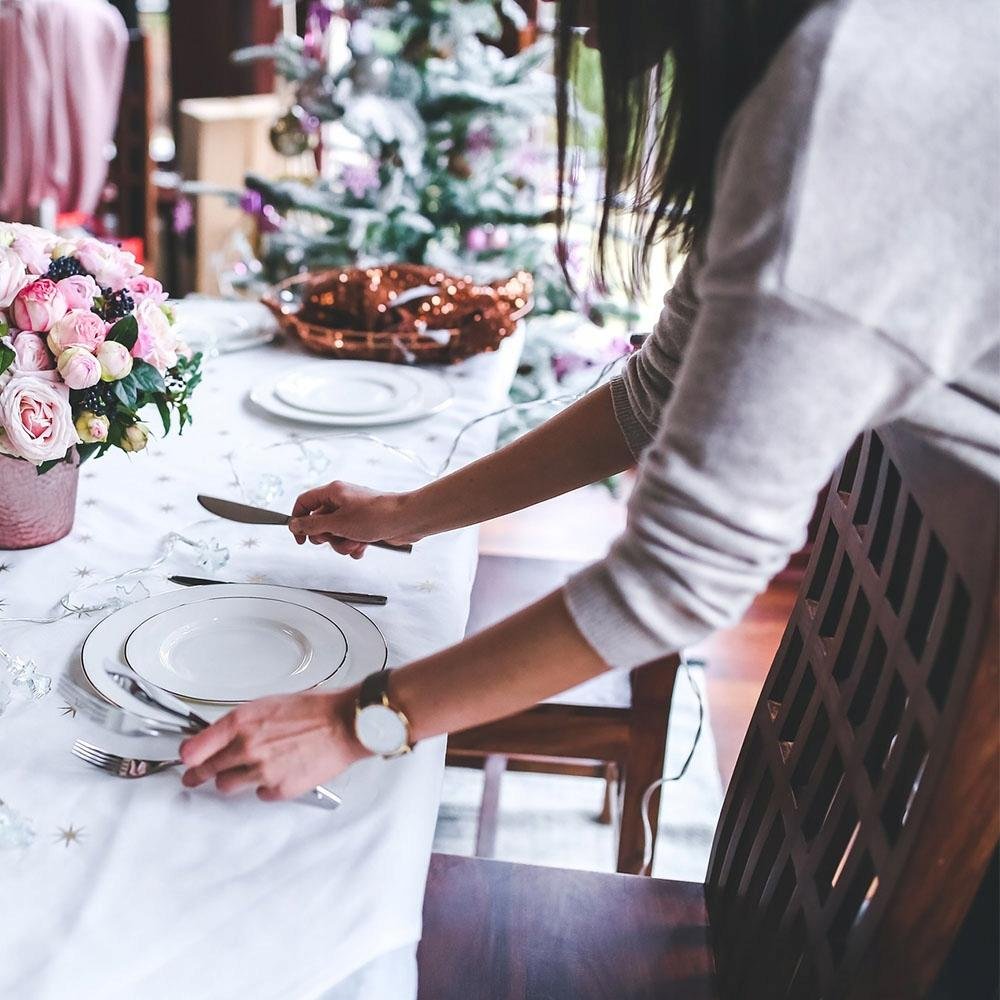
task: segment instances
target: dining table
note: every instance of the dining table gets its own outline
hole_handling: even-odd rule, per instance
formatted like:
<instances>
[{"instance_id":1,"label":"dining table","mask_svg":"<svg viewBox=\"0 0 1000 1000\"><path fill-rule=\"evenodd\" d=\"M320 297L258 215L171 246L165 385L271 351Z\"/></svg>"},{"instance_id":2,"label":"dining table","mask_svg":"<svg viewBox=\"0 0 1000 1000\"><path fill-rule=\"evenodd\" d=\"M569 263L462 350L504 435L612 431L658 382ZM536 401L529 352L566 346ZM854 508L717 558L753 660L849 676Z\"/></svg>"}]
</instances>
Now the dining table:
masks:
<instances>
[{"instance_id":1,"label":"dining table","mask_svg":"<svg viewBox=\"0 0 1000 1000\"><path fill-rule=\"evenodd\" d=\"M385 636L390 668L427 655L463 638L477 562L478 532L472 527L420 540L409 554L370 548L361 561L339 556L326 546L297 545L286 527L230 523L211 516L195 500L200 492L287 511L298 491L336 478L388 490L411 489L439 475L461 429L450 470L495 449L500 418L476 419L504 407L518 364L523 336L517 333L492 352L437 370L449 387L450 404L421 419L387 426L319 427L267 414L248 399L253 387L287 370L327 371L339 361L308 355L293 343L277 342L205 358L204 379L191 400L193 421L181 434L154 436L143 453L112 453L82 465L74 528L66 538L42 548L0 552L0 673L22 672L0 717L0 997L22 1000L178 1000L297 1000L371 997L404 1000L415 992L415 951L444 767L445 738L426 739L398 760L367 759L327 783L344 801L335 811L300 800L266 804L250 792L225 797L210 785L188 791L177 768L127 781L82 763L70 750L79 737L120 752L164 758L176 757L177 737L128 737L103 731L81 712L58 683L63 674L78 677L81 646L91 629L116 609L177 588L168 578L179 573L222 581L385 594L386 604L362 608Z\"/></svg>"}]
</instances>

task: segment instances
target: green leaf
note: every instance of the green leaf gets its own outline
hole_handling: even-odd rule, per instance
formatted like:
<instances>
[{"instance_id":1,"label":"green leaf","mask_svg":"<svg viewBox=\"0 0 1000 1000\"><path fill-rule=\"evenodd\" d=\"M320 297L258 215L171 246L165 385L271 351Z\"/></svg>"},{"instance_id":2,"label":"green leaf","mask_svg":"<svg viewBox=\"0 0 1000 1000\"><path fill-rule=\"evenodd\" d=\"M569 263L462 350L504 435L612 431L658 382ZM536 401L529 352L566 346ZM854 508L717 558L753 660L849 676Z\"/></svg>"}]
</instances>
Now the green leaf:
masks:
<instances>
[{"instance_id":1,"label":"green leaf","mask_svg":"<svg viewBox=\"0 0 1000 1000\"><path fill-rule=\"evenodd\" d=\"M122 404L130 410L134 410L137 402L138 394L138 388L131 373L123 379L114 382L114 388L115 394Z\"/></svg>"},{"instance_id":2,"label":"green leaf","mask_svg":"<svg viewBox=\"0 0 1000 1000\"><path fill-rule=\"evenodd\" d=\"M163 424L164 434L168 434L170 430L171 422L170 410L165 396L159 393L155 398L155 403L159 412L160 417Z\"/></svg>"},{"instance_id":3,"label":"green leaf","mask_svg":"<svg viewBox=\"0 0 1000 1000\"><path fill-rule=\"evenodd\" d=\"M138 325L134 315L130 314L117 321L111 328L107 335L106 339L123 344L130 352L138 339Z\"/></svg>"},{"instance_id":4,"label":"green leaf","mask_svg":"<svg viewBox=\"0 0 1000 1000\"><path fill-rule=\"evenodd\" d=\"M16 356L14 350L4 345L0 345L0 374L7 370L14 361Z\"/></svg>"},{"instance_id":5,"label":"green leaf","mask_svg":"<svg viewBox=\"0 0 1000 1000\"><path fill-rule=\"evenodd\" d=\"M98 443L91 443L77 445L77 450L80 457L80 463L82 464L90 458L100 449L101 445Z\"/></svg>"},{"instance_id":6,"label":"green leaf","mask_svg":"<svg viewBox=\"0 0 1000 1000\"><path fill-rule=\"evenodd\" d=\"M40 476L51 470L51 469L65 461L65 457L58 459L50 460L42 463L36 467L36 474Z\"/></svg>"},{"instance_id":7,"label":"green leaf","mask_svg":"<svg viewBox=\"0 0 1000 1000\"><path fill-rule=\"evenodd\" d=\"M158 370L152 365L140 359L135 359L130 376L138 387L153 392L162 392L165 388L164 379Z\"/></svg>"}]
</instances>

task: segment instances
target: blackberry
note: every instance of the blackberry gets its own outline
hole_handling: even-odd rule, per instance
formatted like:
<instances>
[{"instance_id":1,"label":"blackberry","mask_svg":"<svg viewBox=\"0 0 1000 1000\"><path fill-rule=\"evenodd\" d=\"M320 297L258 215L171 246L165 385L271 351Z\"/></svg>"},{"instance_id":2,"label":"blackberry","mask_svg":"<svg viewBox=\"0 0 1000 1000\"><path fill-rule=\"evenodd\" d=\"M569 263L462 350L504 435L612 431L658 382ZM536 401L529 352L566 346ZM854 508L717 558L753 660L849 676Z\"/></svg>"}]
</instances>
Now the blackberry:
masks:
<instances>
[{"instance_id":1,"label":"blackberry","mask_svg":"<svg viewBox=\"0 0 1000 1000\"><path fill-rule=\"evenodd\" d=\"M46 273L46 277L54 281L58 281L71 276L80 275L85 275L88 273L76 258L72 256L63 256L52 261Z\"/></svg>"},{"instance_id":2,"label":"blackberry","mask_svg":"<svg viewBox=\"0 0 1000 1000\"><path fill-rule=\"evenodd\" d=\"M109 383L101 383L91 388L72 392L73 403L83 410L88 410L98 416L108 416L115 408L114 387Z\"/></svg>"},{"instance_id":3,"label":"blackberry","mask_svg":"<svg viewBox=\"0 0 1000 1000\"><path fill-rule=\"evenodd\" d=\"M126 316L135 308L134 300L127 290L116 291L105 296L103 319L108 322L113 322Z\"/></svg>"}]
</instances>

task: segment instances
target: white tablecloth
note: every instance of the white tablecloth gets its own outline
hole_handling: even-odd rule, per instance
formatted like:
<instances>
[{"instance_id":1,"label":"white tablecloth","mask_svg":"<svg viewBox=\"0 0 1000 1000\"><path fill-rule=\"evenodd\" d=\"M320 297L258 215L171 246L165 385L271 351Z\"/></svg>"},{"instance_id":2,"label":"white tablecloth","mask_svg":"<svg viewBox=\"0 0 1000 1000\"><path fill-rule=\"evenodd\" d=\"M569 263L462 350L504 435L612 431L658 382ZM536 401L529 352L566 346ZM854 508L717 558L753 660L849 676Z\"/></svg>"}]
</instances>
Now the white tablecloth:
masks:
<instances>
[{"instance_id":1,"label":"white tablecloth","mask_svg":"<svg viewBox=\"0 0 1000 1000\"><path fill-rule=\"evenodd\" d=\"M35 836L28 846L0 848L0 996L22 1000L195 998L272 1000L323 996L380 954L410 954L420 934L422 899L441 782L445 741L429 740L398 762L365 761L331 786L343 789L345 805L333 813L299 803L262 804L252 794L226 799L210 788L186 792L173 771L134 781L118 780L79 763L68 751L75 736L122 746L71 714L56 690L36 702L15 701L0 719L0 798L32 827ZM58 598L74 588L154 561L171 531L211 545L223 566L198 567L197 550L181 542L160 569L120 584L120 594L171 589L161 576L168 570L239 581L284 583L387 593L388 607L367 609L388 639L390 665L402 664L462 638L476 561L476 532L467 530L424 540L407 556L375 550L358 563L311 545L298 548L284 529L233 525L208 518L195 503L196 492L238 496L236 485L277 494L276 507L306 484L341 478L389 488L406 488L428 477L397 453L360 437L303 441L313 431L256 412L244 397L251 383L279 370L328 363L273 346L225 356L211 363L193 404L195 425L134 457L116 453L83 468L76 524L69 537L44 549L0 553L0 647L29 658L55 679L76 660L81 642L97 619L71 616L50 625L16 624L10 619L51 616ZM455 405L427 420L370 432L436 465L464 421L504 404L521 346L515 337L496 355L482 356L444 373L455 391ZM455 467L493 449L497 423L479 423L461 441Z\"/></svg>"}]
</instances>

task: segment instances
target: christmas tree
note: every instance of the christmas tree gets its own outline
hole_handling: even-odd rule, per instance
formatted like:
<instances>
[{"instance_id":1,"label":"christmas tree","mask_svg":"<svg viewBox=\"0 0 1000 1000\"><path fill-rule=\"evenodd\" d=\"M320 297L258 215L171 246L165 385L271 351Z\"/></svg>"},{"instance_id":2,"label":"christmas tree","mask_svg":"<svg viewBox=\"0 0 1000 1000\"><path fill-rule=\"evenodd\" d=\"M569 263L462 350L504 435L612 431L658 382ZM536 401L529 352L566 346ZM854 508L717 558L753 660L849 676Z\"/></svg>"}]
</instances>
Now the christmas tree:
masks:
<instances>
[{"instance_id":1,"label":"christmas tree","mask_svg":"<svg viewBox=\"0 0 1000 1000\"><path fill-rule=\"evenodd\" d=\"M278 152L296 155L320 141L322 126L336 122L336 130L323 133L324 171L309 181L248 176L244 206L259 216L263 233L261 249L266 278L271 281L303 269L396 261L426 263L486 280L506 276L522 267L536 275L536 311L544 314L571 307L569 292L553 254L554 234L541 226L552 221L552 162L544 140L554 102L548 45L536 44L509 58L491 40L501 36L501 16L492 0L413 0L383 5L349 2L336 14L321 2L312 4L304 38L282 37L272 46L238 52L237 59L272 58L279 74L294 84L294 104L271 131ZM519 23L525 16L516 2L501 4L503 14Z\"/></svg>"},{"instance_id":2,"label":"christmas tree","mask_svg":"<svg viewBox=\"0 0 1000 1000\"><path fill-rule=\"evenodd\" d=\"M579 296L572 291L556 252L555 154L551 138L554 101L550 46L544 40L508 56L496 44L504 26L523 29L526 15L514 0L345 0L336 4L313 0L304 37L281 36L272 44L235 53L236 60L271 59L290 90L290 109L273 124L271 142L290 159L317 149L318 176L306 178L248 176L239 203L257 219L259 263L244 273L272 282L300 271L401 261L427 264L488 282L526 268L536 279L524 364L511 396L521 403L565 392L566 383L580 386L588 371L624 349L625 339L610 332L588 339L576 336L587 317L601 324L609 317L628 318L631 313L587 284L587 231L567 263ZM549 407L512 413L505 436L523 431L553 412Z\"/></svg>"}]
</instances>

